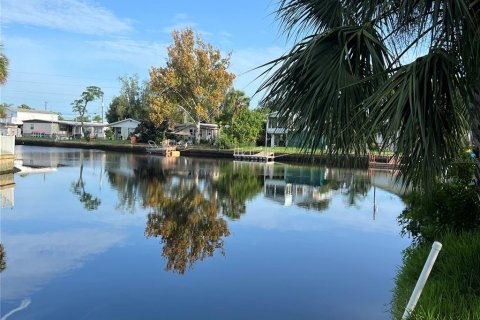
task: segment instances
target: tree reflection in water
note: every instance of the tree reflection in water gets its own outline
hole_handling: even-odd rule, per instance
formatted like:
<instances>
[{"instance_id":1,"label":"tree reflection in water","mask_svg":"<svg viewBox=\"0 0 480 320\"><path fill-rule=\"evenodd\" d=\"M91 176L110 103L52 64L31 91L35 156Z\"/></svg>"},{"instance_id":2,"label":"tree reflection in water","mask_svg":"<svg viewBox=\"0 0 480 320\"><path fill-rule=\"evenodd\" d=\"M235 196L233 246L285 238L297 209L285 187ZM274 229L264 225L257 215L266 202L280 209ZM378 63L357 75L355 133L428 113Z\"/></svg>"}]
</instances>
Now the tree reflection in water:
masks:
<instances>
[{"instance_id":1,"label":"tree reflection in water","mask_svg":"<svg viewBox=\"0 0 480 320\"><path fill-rule=\"evenodd\" d=\"M235 220L240 219L246 210L246 202L263 193L266 198L281 203L321 211L328 208L335 194L343 195L346 205L353 206L366 197L371 185L369 177L364 173L348 170L342 170L303 166L253 164L202 160L183 158L179 159L113 154L107 156L106 170L110 185L119 192L119 203L117 207L133 212L137 204L151 210L145 231L146 237L159 237L163 245L162 254L167 261L166 270L183 274L198 261L214 255L216 251L224 254L224 238L230 235L225 217Z\"/></svg>"},{"instance_id":2,"label":"tree reflection in water","mask_svg":"<svg viewBox=\"0 0 480 320\"><path fill-rule=\"evenodd\" d=\"M195 184L188 186L185 182L171 188L168 196L162 196L156 191L154 197L159 201L148 204L153 206L155 211L149 214L145 233L147 237L160 237L163 244L163 255L167 260L166 270L184 274L187 268L192 268L196 261L212 256L217 249L224 255L223 247L224 243L223 238L230 235L226 221L218 213L218 205L215 199L206 198ZM159 187L153 190L159 191ZM150 197L150 201L154 198Z\"/></svg>"},{"instance_id":3,"label":"tree reflection in water","mask_svg":"<svg viewBox=\"0 0 480 320\"><path fill-rule=\"evenodd\" d=\"M101 203L101 201L98 197L94 197L91 193L86 192L85 187L85 183L83 180L83 153L80 153L80 171L79 178L76 182L72 183L72 187L71 189L73 193L78 196L80 201L83 205L86 210L92 211L97 209Z\"/></svg>"},{"instance_id":4,"label":"tree reflection in water","mask_svg":"<svg viewBox=\"0 0 480 320\"><path fill-rule=\"evenodd\" d=\"M3 244L0 243L0 272L2 272L6 267L6 256Z\"/></svg>"},{"instance_id":5,"label":"tree reflection in water","mask_svg":"<svg viewBox=\"0 0 480 320\"><path fill-rule=\"evenodd\" d=\"M253 199L257 195L262 192L263 184L263 174L259 174L250 168L246 167L234 168L234 165L231 161L220 166L220 171L219 178L213 183L213 187L218 193L219 202L220 202L221 213L233 220L239 219L246 209L246 201Z\"/></svg>"}]
</instances>

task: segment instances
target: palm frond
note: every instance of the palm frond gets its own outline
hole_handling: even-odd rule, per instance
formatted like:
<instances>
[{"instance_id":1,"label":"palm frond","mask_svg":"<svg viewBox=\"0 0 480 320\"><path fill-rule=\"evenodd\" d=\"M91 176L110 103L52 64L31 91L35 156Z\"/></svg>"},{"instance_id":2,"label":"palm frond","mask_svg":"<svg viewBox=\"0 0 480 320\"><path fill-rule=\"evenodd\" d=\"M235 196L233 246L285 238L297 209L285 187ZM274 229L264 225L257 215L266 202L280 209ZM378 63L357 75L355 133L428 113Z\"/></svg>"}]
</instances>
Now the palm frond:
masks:
<instances>
[{"instance_id":1,"label":"palm frond","mask_svg":"<svg viewBox=\"0 0 480 320\"><path fill-rule=\"evenodd\" d=\"M467 120L468 112L465 102L467 98L465 79L458 71L458 63L443 50L434 50L427 55L401 68L391 77L370 97L365 102L364 107L370 111L371 116L365 126L369 131L373 128L380 129L385 143L392 143L396 146L395 153L399 160L399 167L405 184L428 189L429 184L437 178L443 176L448 165L458 157L460 148L465 145L466 133L469 128Z\"/></svg>"},{"instance_id":2,"label":"palm frond","mask_svg":"<svg viewBox=\"0 0 480 320\"><path fill-rule=\"evenodd\" d=\"M323 1L311 0L281 0L279 4L279 9L275 12L281 23L282 28L287 31L287 35L290 37L295 29L299 33L306 31L312 31L316 33L322 32L329 29L343 25L344 8L341 0L327 0Z\"/></svg>"},{"instance_id":3,"label":"palm frond","mask_svg":"<svg viewBox=\"0 0 480 320\"><path fill-rule=\"evenodd\" d=\"M322 35L307 37L290 52L269 64L269 71L275 70L269 80L260 87L259 91L268 88L269 92L263 103L273 106L274 111L278 111L283 122L290 130L294 137L300 141L302 147L313 152L323 144L331 147L327 150L332 154L364 153L370 136L363 135L361 128L368 115L366 112L359 112L359 107L364 100L373 93L375 88L386 80L385 66L389 64L388 52L379 39L378 33L371 27L365 27L347 27L337 28Z\"/></svg>"}]
</instances>

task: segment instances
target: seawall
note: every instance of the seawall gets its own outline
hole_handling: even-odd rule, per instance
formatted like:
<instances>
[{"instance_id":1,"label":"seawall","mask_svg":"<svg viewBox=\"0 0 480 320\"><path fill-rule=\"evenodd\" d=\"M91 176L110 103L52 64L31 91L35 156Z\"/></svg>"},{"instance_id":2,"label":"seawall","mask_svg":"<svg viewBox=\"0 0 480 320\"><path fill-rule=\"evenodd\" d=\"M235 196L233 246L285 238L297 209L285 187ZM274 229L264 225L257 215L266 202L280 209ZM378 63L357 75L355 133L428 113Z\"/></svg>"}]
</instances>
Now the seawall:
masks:
<instances>
[{"instance_id":1,"label":"seawall","mask_svg":"<svg viewBox=\"0 0 480 320\"><path fill-rule=\"evenodd\" d=\"M51 147L78 148L85 149L94 149L107 151L124 152L142 154L146 154L147 144L114 144L94 142L66 141L60 141L46 140L31 138L17 138L16 145L25 145ZM368 168L368 156L338 156L333 159L322 155L294 154L287 154L276 152L276 161L286 163L325 165L330 165L338 167L343 167ZM185 150L180 150L182 156L191 157L216 158L233 159L233 150L227 150L208 148L197 147L193 146Z\"/></svg>"}]
</instances>

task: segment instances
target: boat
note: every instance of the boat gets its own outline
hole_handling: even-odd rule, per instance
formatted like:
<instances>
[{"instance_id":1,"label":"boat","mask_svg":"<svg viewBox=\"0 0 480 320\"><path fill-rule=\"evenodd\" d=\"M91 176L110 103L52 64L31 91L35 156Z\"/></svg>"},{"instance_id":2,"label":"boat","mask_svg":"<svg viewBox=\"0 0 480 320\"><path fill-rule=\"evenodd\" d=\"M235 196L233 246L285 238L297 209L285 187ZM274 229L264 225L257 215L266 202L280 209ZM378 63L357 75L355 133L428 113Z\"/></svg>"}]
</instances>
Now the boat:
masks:
<instances>
[{"instance_id":1,"label":"boat","mask_svg":"<svg viewBox=\"0 0 480 320\"><path fill-rule=\"evenodd\" d=\"M164 143L160 146L157 145L154 141L150 140L148 141L149 147L146 148L147 153L152 154L159 154L166 157L179 157L180 155L180 151L177 151L175 146L169 146L168 143Z\"/></svg>"}]
</instances>

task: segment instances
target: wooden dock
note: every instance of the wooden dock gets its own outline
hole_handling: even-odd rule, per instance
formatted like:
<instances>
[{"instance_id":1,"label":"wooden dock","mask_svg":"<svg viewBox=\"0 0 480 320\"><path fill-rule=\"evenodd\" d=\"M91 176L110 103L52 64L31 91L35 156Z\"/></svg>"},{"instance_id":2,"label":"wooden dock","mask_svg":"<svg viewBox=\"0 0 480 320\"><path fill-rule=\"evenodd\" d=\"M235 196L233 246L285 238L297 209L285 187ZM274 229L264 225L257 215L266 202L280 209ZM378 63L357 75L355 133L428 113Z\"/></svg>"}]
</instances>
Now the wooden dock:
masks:
<instances>
[{"instance_id":1,"label":"wooden dock","mask_svg":"<svg viewBox=\"0 0 480 320\"><path fill-rule=\"evenodd\" d=\"M393 156L377 155L373 154L369 154L368 159L368 168L371 169L393 170L397 169L397 160L398 159Z\"/></svg>"},{"instance_id":2,"label":"wooden dock","mask_svg":"<svg viewBox=\"0 0 480 320\"><path fill-rule=\"evenodd\" d=\"M268 148L256 149L249 149L236 148L234 149L234 153L233 155L235 160L242 161L265 162L274 162L275 158L275 155L273 151L268 150Z\"/></svg>"},{"instance_id":3,"label":"wooden dock","mask_svg":"<svg viewBox=\"0 0 480 320\"><path fill-rule=\"evenodd\" d=\"M0 173L10 173L14 171L15 149L15 136L6 136L0 135Z\"/></svg>"},{"instance_id":4,"label":"wooden dock","mask_svg":"<svg viewBox=\"0 0 480 320\"><path fill-rule=\"evenodd\" d=\"M164 144L160 146L156 145L156 143L150 140L148 141L149 147L146 148L147 153L152 154L158 154L167 157L179 157L180 155L180 151L177 151L175 146L169 146L168 144Z\"/></svg>"}]
</instances>

